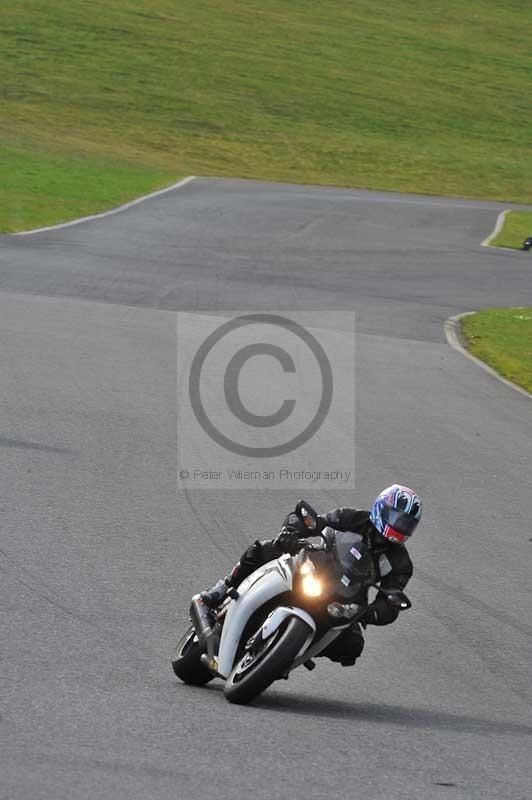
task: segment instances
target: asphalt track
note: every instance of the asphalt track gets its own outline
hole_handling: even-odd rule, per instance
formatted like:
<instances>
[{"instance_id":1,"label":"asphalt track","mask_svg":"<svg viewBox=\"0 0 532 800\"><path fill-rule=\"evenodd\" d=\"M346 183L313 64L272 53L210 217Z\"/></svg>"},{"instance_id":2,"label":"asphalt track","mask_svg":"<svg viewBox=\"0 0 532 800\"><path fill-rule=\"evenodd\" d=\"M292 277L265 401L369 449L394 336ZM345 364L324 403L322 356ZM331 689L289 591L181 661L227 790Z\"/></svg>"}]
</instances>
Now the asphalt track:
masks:
<instances>
[{"instance_id":1,"label":"asphalt track","mask_svg":"<svg viewBox=\"0 0 532 800\"><path fill-rule=\"evenodd\" d=\"M489 305L532 305L532 264L529 256L480 248L503 205L448 199L201 179L109 218L31 236L0 238L0 409L2 714L1 797L6 800L81 798L312 798L357 796L370 799L467 798L529 800L532 794L532 656L531 401L496 380L446 345L442 321L454 314ZM379 488L395 479L414 485L425 498L425 521L410 548L417 568L409 590L415 608L389 629L369 629L364 656L352 671L322 662L312 674L299 671L247 709L228 705L218 685L200 690L180 685L169 668L169 656L191 594L224 572L250 539L275 533L281 517L296 499L290 491L176 492L175 309L217 313L246 308L272 310L354 308L357 312L357 496L320 488L307 498L320 508L367 503Z\"/></svg>"}]
</instances>

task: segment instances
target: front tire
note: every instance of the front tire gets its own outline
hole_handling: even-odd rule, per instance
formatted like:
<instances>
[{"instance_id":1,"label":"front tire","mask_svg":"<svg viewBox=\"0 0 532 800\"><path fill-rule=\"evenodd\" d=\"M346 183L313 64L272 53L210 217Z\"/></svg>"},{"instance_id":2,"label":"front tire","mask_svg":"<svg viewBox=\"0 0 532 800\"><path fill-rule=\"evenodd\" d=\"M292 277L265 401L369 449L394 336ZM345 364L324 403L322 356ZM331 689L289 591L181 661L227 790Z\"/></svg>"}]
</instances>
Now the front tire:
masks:
<instances>
[{"instance_id":1,"label":"front tire","mask_svg":"<svg viewBox=\"0 0 532 800\"><path fill-rule=\"evenodd\" d=\"M197 686L203 686L213 679L213 674L202 664L200 660L202 653L194 628L191 626L177 644L172 661L172 667L176 675L186 684Z\"/></svg>"},{"instance_id":2,"label":"front tire","mask_svg":"<svg viewBox=\"0 0 532 800\"><path fill-rule=\"evenodd\" d=\"M308 639L311 629L300 617L292 616L286 625L281 627L264 642L261 650L256 653L246 652L242 658L238 661L227 679L224 690L225 696L229 702L239 704L246 704L256 697L288 670Z\"/></svg>"}]
</instances>

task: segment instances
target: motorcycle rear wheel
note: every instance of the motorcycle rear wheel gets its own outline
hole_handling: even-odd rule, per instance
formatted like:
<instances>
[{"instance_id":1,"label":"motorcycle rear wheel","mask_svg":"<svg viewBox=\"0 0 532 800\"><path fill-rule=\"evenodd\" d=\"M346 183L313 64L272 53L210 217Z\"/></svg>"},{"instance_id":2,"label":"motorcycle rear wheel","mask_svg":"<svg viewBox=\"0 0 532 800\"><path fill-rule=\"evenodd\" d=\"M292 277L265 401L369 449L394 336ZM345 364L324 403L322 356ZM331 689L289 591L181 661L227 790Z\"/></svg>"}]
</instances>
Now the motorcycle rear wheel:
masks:
<instances>
[{"instance_id":1,"label":"motorcycle rear wheel","mask_svg":"<svg viewBox=\"0 0 532 800\"><path fill-rule=\"evenodd\" d=\"M247 704L256 697L288 670L304 645L311 631L308 625L298 617L294 616L289 618L287 624L281 627L264 642L262 648L255 652L246 652L233 669L226 681L224 691L227 700L232 703L241 704Z\"/></svg>"},{"instance_id":2,"label":"motorcycle rear wheel","mask_svg":"<svg viewBox=\"0 0 532 800\"><path fill-rule=\"evenodd\" d=\"M202 653L194 628L191 626L177 644L172 661L172 667L176 675L186 684L197 686L203 686L213 679L213 674L202 664L200 660Z\"/></svg>"}]
</instances>

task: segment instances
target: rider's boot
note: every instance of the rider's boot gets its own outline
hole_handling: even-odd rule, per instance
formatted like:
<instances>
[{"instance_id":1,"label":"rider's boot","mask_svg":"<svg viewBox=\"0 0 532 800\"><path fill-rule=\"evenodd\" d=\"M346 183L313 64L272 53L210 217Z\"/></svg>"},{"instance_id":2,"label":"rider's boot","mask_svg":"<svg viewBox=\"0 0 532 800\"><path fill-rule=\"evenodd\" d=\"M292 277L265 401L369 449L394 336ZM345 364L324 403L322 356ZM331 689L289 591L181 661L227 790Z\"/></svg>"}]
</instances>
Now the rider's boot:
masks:
<instances>
[{"instance_id":1,"label":"rider's boot","mask_svg":"<svg viewBox=\"0 0 532 800\"><path fill-rule=\"evenodd\" d=\"M224 578L216 582L210 589L203 591L200 595L201 599L206 606L213 610L219 607L223 602L226 599L229 587L229 578Z\"/></svg>"},{"instance_id":2,"label":"rider's boot","mask_svg":"<svg viewBox=\"0 0 532 800\"><path fill-rule=\"evenodd\" d=\"M218 581L208 590L201 592L200 597L204 604L209 608L215 610L222 604L228 595L234 598L238 596L236 592L236 587L242 580L241 574L242 570L239 562L237 563L230 574L230 575Z\"/></svg>"}]
</instances>

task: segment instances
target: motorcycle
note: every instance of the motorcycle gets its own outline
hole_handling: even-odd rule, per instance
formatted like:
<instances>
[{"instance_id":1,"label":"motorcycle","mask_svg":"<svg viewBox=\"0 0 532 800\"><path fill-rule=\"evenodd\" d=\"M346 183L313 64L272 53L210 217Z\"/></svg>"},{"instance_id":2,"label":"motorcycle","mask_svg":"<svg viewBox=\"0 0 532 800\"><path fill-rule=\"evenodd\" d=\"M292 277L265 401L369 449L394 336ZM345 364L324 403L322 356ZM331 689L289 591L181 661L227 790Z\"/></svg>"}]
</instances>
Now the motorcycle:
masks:
<instances>
[{"instance_id":1,"label":"motorcycle","mask_svg":"<svg viewBox=\"0 0 532 800\"><path fill-rule=\"evenodd\" d=\"M311 671L316 665L314 660L346 629L360 618L369 605L369 589L373 587L385 593L387 602L401 610L410 609L411 603L403 592L379 588L370 543L360 533L335 531L306 501L298 501L295 512L308 531L308 538L320 538L317 544L301 538L301 548L295 557L287 554L259 568L245 579L237 589L230 589L227 597L216 614L204 605L199 595L193 596L190 608L190 626L177 645L172 662L173 671L186 684L201 686L218 677L225 681L224 694L230 703L247 704L278 679L287 678L290 672L302 665Z\"/></svg>"}]
</instances>

